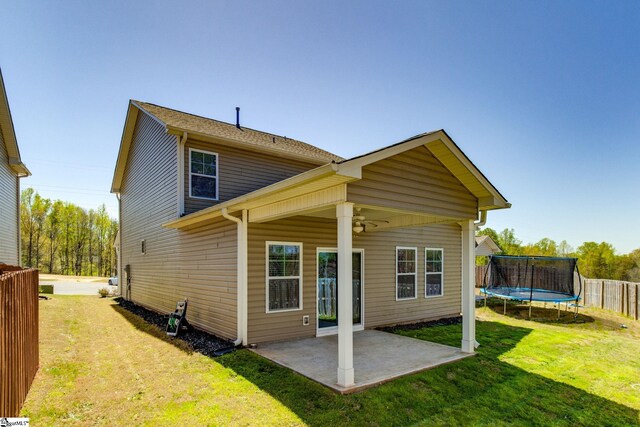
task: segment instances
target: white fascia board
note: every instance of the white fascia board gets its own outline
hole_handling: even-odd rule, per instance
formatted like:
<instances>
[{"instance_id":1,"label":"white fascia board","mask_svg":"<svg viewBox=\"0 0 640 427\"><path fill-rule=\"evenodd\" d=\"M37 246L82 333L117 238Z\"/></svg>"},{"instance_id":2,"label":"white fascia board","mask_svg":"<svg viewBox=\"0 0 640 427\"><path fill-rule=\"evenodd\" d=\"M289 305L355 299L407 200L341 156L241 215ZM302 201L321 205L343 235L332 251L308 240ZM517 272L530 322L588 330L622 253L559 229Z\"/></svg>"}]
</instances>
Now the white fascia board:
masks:
<instances>
[{"instance_id":1,"label":"white fascia board","mask_svg":"<svg viewBox=\"0 0 640 427\"><path fill-rule=\"evenodd\" d=\"M482 173L453 141L445 132L441 131L443 136L440 139L449 150L464 167L471 172L475 179L479 181L482 186L492 195L488 198L482 198L478 201L480 206L488 206L487 210L492 209L508 208L511 206L507 201Z\"/></svg>"},{"instance_id":2,"label":"white fascia board","mask_svg":"<svg viewBox=\"0 0 640 427\"><path fill-rule=\"evenodd\" d=\"M339 167L345 170L356 167L362 167L393 156L420 146L428 144L430 142L440 140L445 134L441 131L438 131L411 138L407 140L379 150L367 154L343 161L338 163Z\"/></svg>"}]
</instances>

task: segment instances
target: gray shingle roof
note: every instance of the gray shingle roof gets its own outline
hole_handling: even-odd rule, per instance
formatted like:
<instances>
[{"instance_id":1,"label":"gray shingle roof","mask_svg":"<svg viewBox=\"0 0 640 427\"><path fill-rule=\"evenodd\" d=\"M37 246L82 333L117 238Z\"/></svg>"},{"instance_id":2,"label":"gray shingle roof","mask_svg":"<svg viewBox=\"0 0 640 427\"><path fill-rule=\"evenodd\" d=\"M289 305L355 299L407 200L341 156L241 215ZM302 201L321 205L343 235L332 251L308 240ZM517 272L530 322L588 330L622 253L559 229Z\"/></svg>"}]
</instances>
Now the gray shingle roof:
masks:
<instances>
[{"instance_id":1,"label":"gray shingle roof","mask_svg":"<svg viewBox=\"0 0 640 427\"><path fill-rule=\"evenodd\" d=\"M291 155L308 159L308 161L321 164L333 161L340 162L343 158L314 146L301 141L244 127L238 128L233 124L199 116L175 110L149 103L131 100L137 105L161 121L167 126L191 132L195 132L213 137L217 137L243 144L248 148L261 149L270 151L275 150Z\"/></svg>"}]
</instances>

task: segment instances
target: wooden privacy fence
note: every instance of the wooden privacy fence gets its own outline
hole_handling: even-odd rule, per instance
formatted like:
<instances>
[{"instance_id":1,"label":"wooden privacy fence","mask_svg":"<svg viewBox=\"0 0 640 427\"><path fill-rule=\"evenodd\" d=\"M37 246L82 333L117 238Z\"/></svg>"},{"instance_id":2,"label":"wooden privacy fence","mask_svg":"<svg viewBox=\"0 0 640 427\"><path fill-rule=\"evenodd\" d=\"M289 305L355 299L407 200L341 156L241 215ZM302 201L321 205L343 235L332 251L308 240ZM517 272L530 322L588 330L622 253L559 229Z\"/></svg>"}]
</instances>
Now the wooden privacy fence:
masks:
<instances>
[{"instance_id":1,"label":"wooden privacy fence","mask_svg":"<svg viewBox=\"0 0 640 427\"><path fill-rule=\"evenodd\" d=\"M640 283L601 279L590 279L582 277L582 284L581 303L586 306L591 307L595 307L610 310L628 316L636 320L640 320ZM482 287L487 266L476 266L476 288ZM578 279L576 272L574 281L577 293Z\"/></svg>"},{"instance_id":2,"label":"wooden privacy fence","mask_svg":"<svg viewBox=\"0 0 640 427\"><path fill-rule=\"evenodd\" d=\"M640 283L611 280L583 278L583 304L590 307L596 307L614 311L631 317L637 321L640 316L640 303L639 299L640 287Z\"/></svg>"},{"instance_id":3,"label":"wooden privacy fence","mask_svg":"<svg viewBox=\"0 0 640 427\"><path fill-rule=\"evenodd\" d=\"M0 417L17 417L39 366L38 327L38 306L39 302L38 287L38 271L34 269L26 269L0 264Z\"/></svg>"},{"instance_id":4,"label":"wooden privacy fence","mask_svg":"<svg viewBox=\"0 0 640 427\"><path fill-rule=\"evenodd\" d=\"M476 267L475 274L475 278L476 288L480 288L483 286L483 282L487 268L486 264L485 266L477 265Z\"/></svg>"}]
</instances>

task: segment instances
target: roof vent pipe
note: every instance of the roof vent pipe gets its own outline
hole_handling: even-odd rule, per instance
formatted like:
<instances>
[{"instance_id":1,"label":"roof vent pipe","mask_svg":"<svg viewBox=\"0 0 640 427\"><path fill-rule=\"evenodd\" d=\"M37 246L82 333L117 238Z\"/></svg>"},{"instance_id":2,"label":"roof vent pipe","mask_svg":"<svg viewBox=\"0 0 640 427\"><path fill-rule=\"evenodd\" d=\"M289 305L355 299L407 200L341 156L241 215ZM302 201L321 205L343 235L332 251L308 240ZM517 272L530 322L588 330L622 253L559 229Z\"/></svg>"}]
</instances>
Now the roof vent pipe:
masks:
<instances>
[{"instance_id":1,"label":"roof vent pipe","mask_svg":"<svg viewBox=\"0 0 640 427\"><path fill-rule=\"evenodd\" d=\"M240 107L236 107L236 128L240 129Z\"/></svg>"}]
</instances>

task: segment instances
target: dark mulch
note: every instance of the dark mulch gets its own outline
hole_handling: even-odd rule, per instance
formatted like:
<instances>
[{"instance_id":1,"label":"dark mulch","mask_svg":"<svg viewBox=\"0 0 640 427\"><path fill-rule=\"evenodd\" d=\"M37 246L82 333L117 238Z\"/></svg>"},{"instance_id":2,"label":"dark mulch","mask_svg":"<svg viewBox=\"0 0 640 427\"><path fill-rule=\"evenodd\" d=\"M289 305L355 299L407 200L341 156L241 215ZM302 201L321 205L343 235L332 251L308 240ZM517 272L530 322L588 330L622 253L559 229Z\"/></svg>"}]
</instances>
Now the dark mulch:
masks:
<instances>
[{"instance_id":1,"label":"dark mulch","mask_svg":"<svg viewBox=\"0 0 640 427\"><path fill-rule=\"evenodd\" d=\"M186 342L197 352L210 357L215 357L230 351L234 347L232 342L189 326L187 331L181 331L176 338ZM146 322L158 326L161 330L166 330L169 314L161 314L147 309L122 298L116 298L115 301L124 309L140 317ZM187 312L187 321L188 319L188 310Z\"/></svg>"},{"instance_id":2,"label":"dark mulch","mask_svg":"<svg viewBox=\"0 0 640 427\"><path fill-rule=\"evenodd\" d=\"M446 326L450 325L461 324L462 320L462 316L458 316L454 317L446 318L436 320L416 323L411 324L395 325L393 326L376 328L376 329L387 332L394 332L402 330L416 330L429 327L442 326Z\"/></svg>"}]
</instances>

